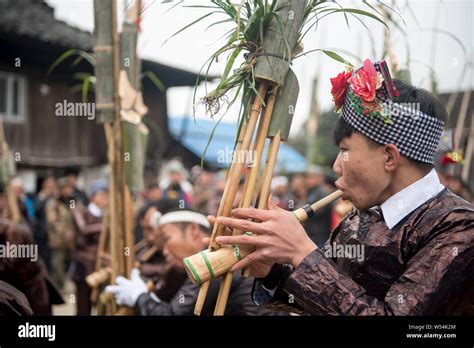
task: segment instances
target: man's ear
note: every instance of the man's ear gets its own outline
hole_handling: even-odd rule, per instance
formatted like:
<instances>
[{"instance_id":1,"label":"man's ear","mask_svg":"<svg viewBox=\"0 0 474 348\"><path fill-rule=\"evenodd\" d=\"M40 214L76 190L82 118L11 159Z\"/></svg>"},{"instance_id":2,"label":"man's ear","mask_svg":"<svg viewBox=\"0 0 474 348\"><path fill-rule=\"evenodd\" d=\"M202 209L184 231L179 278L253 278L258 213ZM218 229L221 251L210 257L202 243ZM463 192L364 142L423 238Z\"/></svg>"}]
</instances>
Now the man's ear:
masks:
<instances>
[{"instance_id":1,"label":"man's ear","mask_svg":"<svg viewBox=\"0 0 474 348\"><path fill-rule=\"evenodd\" d=\"M386 170L389 171L393 171L397 169L400 165L401 155L396 145L392 144L387 144L385 145L384 146L384 165Z\"/></svg>"}]
</instances>

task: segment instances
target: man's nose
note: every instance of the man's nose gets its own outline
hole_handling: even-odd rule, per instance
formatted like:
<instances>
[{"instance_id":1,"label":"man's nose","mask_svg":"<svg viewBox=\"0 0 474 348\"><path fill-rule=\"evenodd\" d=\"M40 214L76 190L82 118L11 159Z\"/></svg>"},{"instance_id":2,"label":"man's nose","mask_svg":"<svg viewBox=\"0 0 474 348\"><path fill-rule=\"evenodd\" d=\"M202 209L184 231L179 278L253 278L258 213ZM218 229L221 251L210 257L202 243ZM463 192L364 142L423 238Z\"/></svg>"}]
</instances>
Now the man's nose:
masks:
<instances>
[{"instance_id":1,"label":"man's nose","mask_svg":"<svg viewBox=\"0 0 474 348\"><path fill-rule=\"evenodd\" d=\"M340 151L333 165L333 170L337 175L341 176L342 174L342 155Z\"/></svg>"}]
</instances>

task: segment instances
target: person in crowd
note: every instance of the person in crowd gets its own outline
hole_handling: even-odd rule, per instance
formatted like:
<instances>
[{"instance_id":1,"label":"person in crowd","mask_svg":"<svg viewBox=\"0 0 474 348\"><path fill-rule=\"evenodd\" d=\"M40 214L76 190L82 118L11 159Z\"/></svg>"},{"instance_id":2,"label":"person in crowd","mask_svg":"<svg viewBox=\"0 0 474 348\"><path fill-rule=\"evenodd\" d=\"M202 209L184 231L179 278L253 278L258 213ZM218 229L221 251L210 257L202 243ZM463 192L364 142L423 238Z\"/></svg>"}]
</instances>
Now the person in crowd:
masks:
<instances>
[{"instance_id":1,"label":"person in crowd","mask_svg":"<svg viewBox=\"0 0 474 348\"><path fill-rule=\"evenodd\" d=\"M44 261L49 271L51 271L51 264L50 259L51 253L48 244L48 230L46 214L46 207L50 200L54 199L57 193L57 183L55 177L51 176L44 179L41 184L41 190L37 193L36 208L36 218L33 229L34 238L38 246L40 255Z\"/></svg>"},{"instance_id":2,"label":"person in crowd","mask_svg":"<svg viewBox=\"0 0 474 348\"><path fill-rule=\"evenodd\" d=\"M23 181L20 177L16 177L11 180L10 184L16 197L17 197L20 212L27 223L32 227L36 218L35 203L35 199L33 195L25 192Z\"/></svg>"},{"instance_id":3,"label":"person in crowd","mask_svg":"<svg viewBox=\"0 0 474 348\"><path fill-rule=\"evenodd\" d=\"M59 190L57 196L49 200L46 206L46 217L48 233L48 246L50 250L51 260L50 258L52 278L59 287L63 289L67 269L68 267L67 262L70 258L72 252L74 248L75 229L71 207L73 207L74 202L72 197L73 189L69 184L67 178L63 177L58 180L58 184Z\"/></svg>"},{"instance_id":4,"label":"person in crowd","mask_svg":"<svg viewBox=\"0 0 474 348\"><path fill-rule=\"evenodd\" d=\"M5 316L31 316L33 312L26 296L20 291L11 285L5 282L0 280L0 317Z\"/></svg>"},{"instance_id":5,"label":"person in crowd","mask_svg":"<svg viewBox=\"0 0 474 348\"><path fill-rule=\"evenodd\" d=\"M306 230L310 238L314 242L321 248L327 240L331 232L332 216L332 204L324 207L316 212L315 216L304 224ZM306 185L308 190L306 203L311 204L327 196L331 191L328 190L325 184L325 174L323 169L317 165L312 165L308 167L306 174Z\"/></svg>"},{"instance_id":6,"label":"person in crowd","mask_svg":"<svg viewBox=\"0 0 474 348\"><path fill-rule=\"evenodd\" d=\"M198 171L194 168L195 177L194 175L193 201L192 208L195 210L207 213L209 212L209 202L214 193L215 189L215 183L214 174L208 171L204 170L200 170Z\"/></svg>"},{"instance_id":7,"label":"person in crowd","mask_svg":"<svg viewBox=\"0 0 474 348\"><path fill-rule=\"evenodd\" d=\"M180 161L175 160L171 160L165 168L163 178L160 183L160 187L162 188L163 192L163 197L173 199L177 199L183 202L188 205L192 204L193 194L193 188L191 184L186 179L186 172L183 166Z\"/></svg>"},{"instance_id":8,"label":"person in crowd","mask_svg":"<svg viewBox=\"0 0 474 348\"><path fill-rule=\"evenodd\" d=\"M0 258L0 280L7 283L24 294L34 315L52 315L52 304L63 303L61 296L55 288L49 278L47 270L37 251L30 228L24 221L17 223L11 221L11 213L6 199L3 192L3 188L0 188L0 244L4 248L21 247L29 252L21 257L6 255ZM30 313L27 308L23 308L21 311ZM23 299L21 302L25 305Z\"/></svg>"},{"instance_id":9,"label":"person in crowd","mask_svg":"<svg viewBox=\"0 0 474 348\"><path fill-rule=\"evenodd\" d=\"M76 301L77 315L90 315L92 305L91 300L91 290L85 279L85 277L94 271L97 257L99 236L102 228L102 223L105 212L108 206L108 184L106 179L99 179L92 182L91 187L91 191L90 202L87 207L78 204L73 210L76 229L76 243L75 247L73 280L76 286Z\"/></svg>"},{"instance_id":10,"label":"person in crowd","mask_svg":"<svg viewBox=\"0 0 474 348\"><path fill-rule=\"evenodd\" d=\"M289 204L293 207L291 210L298 207L303 206L307 201L307 193L306 182L304 174L298 173L292 175L290 182L289 193Z\"/></svg>"},{"instance_id":11,"label":"person in crowd","mask_svg":"<svg viewBox=\"0 0 474 348\"><path fill-rule=\"evenodd\" d=\"M68 173L66 177L69 185L73 188L72 197L75 201L78 201L84 205L84 206L88 206L89 200L86 193L78 187L78 176L77 172L72 171Z\"/></svg>"},{"instance_id":12,"label":"person in crowd","mask_svg":"<svg viewBox=\"0 0 474 348\"><path fill-rule=\"evenodd\" d=\"M289 183L288 179L284 176L277 176L272 179L270 188L272 196L274 200L276 205L286 210L294 210L293 202L291 202L288 193Z\"/></svg>"},{"instance_id":13,"label":"person in crowd","mask_svg":"<svg viewBox=\"0 0 474 348\"><path fill-rule=\"evenodd\" d=\"M180 209L180 203L178 200L166 199L161 199L147 207L144 218L145 232L145 238L137 244L136 257L139 263L139 268L141 276L146 280L151 280L153 281L156 294L164 301L169 301L180 287L186 279L186 275L182 268L173 265L167 262L163 254L163 240L160 236L159 223L160 218L164 212L173 209Z\"/></svg>"}]
</instances>

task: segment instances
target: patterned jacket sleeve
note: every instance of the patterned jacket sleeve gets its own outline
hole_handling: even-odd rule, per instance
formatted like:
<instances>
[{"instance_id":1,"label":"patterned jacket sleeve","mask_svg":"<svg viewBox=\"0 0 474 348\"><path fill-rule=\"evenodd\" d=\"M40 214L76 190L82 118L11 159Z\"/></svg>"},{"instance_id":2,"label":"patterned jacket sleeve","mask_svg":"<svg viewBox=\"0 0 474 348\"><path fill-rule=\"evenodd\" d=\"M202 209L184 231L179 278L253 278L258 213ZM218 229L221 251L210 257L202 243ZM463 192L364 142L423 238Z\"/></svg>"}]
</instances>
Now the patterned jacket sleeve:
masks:
<instances>
[{"instance_id":1,"label":"patterned jacket sleeve","mask_svg":"<svg viewBox=\"0 0 474 348\"><path fill-rule=\"evenodd\" d=\"M293 294L296 300L309 314L316 315L460 315L459 310L468 307L474 297L474 221L453 225L449 222L436 228L440 230L431 239L426 241L408 262L405 272L393 283L383 299L367 295L364 288L340 271L333 261L326 258L321 250L317 249L307 256L288 278L282 287L288 294ZM451 233L442 233L448 228Z\"/></svg>"}]
</instances>

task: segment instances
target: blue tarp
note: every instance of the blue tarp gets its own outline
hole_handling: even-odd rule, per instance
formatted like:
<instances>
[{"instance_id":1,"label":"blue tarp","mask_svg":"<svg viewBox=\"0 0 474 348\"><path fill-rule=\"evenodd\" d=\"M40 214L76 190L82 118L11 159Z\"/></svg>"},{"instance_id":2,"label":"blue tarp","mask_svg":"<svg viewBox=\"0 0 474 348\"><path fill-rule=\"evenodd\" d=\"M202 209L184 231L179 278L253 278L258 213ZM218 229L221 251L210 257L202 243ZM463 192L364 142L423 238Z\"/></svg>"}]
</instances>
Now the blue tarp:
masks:
<instances>
[{"instance_id":1,"label":"blue tarp","mask_svg":"<svg viewBox=\"0 0 474 348\"><path fill-rule=\"evenodd\" d=\"M192 116L188 117L169 117L168 122L171 135L184 146L201 159L208 142L212 131L215 126L217 121L198 119L194 120ZM227 168L232 158L232 152L234 147L237 130L237 124L222 121L217 127L215 131L211 142L207 150L204 160L210 166L221 168ZM304 156L287 144L281 143L276 168L276 172L281 173L291 173L304 172L307 166L307 162ZM267 140L262 161L265 161L269 140Z\"/></svg>"}]
</instances>

